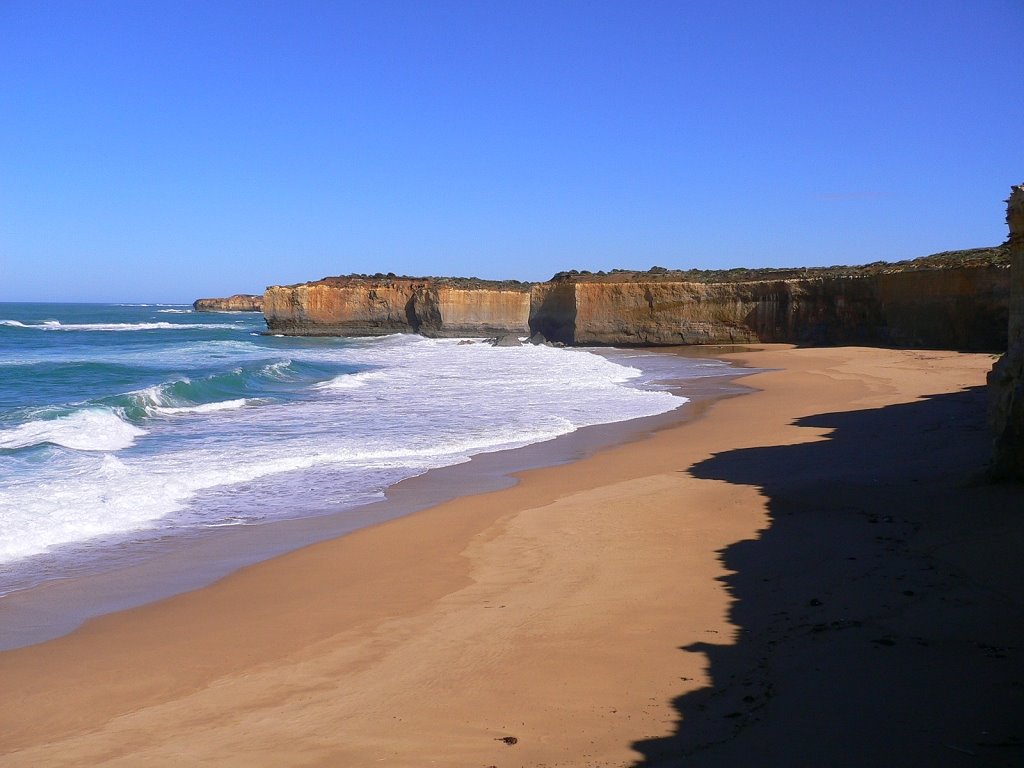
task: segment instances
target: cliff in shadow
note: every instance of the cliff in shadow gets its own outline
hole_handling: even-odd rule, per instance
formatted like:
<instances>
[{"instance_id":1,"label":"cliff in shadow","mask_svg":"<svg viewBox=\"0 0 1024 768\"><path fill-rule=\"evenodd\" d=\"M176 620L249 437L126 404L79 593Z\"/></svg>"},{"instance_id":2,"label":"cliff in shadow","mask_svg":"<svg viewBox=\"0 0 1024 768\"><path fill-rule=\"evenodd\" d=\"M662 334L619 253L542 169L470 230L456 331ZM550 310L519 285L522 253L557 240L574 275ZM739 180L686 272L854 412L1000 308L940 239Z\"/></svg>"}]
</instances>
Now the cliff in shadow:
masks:
<instances>
[{"instance_id":1,"label":"cliff in shadow","mask_svg":"<svg viewBox=\"0 0 1024 768\"><path fill-rule=\"evenodd\" d=\"M225 298L199 298L193 304L193 309L198 312L262 312L263 297L259 295L236 294Z\"/></svg>"},{"instance_id":2,"label":"cliff in shadow","mask_svg":"<svg viewBox=\"0 0 1024 768\"><path fill-rule=\"evenodd\" d=\"M316 282L287 286L271 286L264 292L263 311L270 332L286 335L374 336L395 333L416 333L431 337L489 336L513 333L524 335L529 334L530 285L511 281L504 282L451 278L414 278L390 276L349 276L326 278Z\"/></svg>"},{"instance_id":3,"label":"cliff in shadow","mask_svg":"<svg viewBox=\"0 0 1024 768\"><path fill-rule=\"evenodd\" d=\"M1011 255L1011 287L1010 291L1007 352L995 365L988 378L990 394L990 419L994 433L993 474L996 478L1013 478L1024 480L1024 185L1013 187L1007 203L1007 223L1010 231L1007 246Z\"/></svg>"}]
</instances>

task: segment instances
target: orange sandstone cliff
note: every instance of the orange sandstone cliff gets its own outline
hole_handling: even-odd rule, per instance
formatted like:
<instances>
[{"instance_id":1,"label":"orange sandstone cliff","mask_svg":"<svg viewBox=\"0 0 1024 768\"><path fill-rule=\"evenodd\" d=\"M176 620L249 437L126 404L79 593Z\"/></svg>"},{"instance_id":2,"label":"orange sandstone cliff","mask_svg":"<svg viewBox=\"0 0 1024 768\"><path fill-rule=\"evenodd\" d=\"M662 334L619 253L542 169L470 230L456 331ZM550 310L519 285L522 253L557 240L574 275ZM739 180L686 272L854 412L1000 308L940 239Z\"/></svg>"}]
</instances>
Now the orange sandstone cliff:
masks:
<instances>
[{"instance_id":1,"label":"orange sandstone cliff","mask_svg":"<svg viewBox=\"0 0 1024 768\"><path fill-rule=\"evenodd\" d=\"M1002 348L1006 333L1009 274L997 248L932 256L903 264L794 270L736 270L730 273L674 272L658 268L648 272L615 272L606 275L562 274L535 288L530 327L550 340L583 345L645 345L704 344L764 341L819 344L872 344L981 350Z\"/></svg>"},{"instance_id":2,"label":"orange sandstone cliff","mask_svg":"<svg viewBox=\"0 0 1024 768\"><path fill-rule=\"evenodd\" d=\"M334 277L304 284L269 287L264 295L264 313L270 333L290 335L329 335L352 336L413 333L437 337L541 334L546 340L572 345L635 345L642 346L770 341L817 344L864 344L980 350L1004 349L1008 322L1009 274L1007 251L998 248L946 253L895 264L789 270L671 271L657 267L647 272L561 273L548 282L534 284L451 278L412 278L389 275Z\"/></svg>"},{"instance_id":3,"label":"orange sandstone cliff","mask_svg":"<svg viewBox=\"0 0 1024 768\"><path fill-rule=\"evenodd\" d=\"M449 278L361 277L327 277L317 282L287 286L270 286L264 294L263 311L270 332L286 335L320 335L369 336L396 333L417 333L432 337L489 336L513 333L524 335L529 333L530 285L522 283Z\"/></svg>"}]
</instances>

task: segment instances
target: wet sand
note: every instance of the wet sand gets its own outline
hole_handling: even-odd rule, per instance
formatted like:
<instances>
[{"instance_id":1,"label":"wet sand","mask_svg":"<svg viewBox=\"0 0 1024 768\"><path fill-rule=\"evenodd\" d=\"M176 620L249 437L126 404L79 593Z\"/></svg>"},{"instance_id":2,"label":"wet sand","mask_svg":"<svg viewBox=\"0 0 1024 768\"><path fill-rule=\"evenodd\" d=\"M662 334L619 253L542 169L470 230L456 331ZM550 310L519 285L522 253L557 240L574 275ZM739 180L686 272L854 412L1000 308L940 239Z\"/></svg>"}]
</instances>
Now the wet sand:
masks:
<instances>
[{"instance_id":1,"label":"wet sand","mask_svg":"<svg viewBox=\"0 0 1024 768\"><path fill-rule=\"evenodd\" d=\"M991 357L958 353L770 346L737 355L763 372L743 380L760 391L714 403L706 415L563 465L525 471L515 486L458 499L243 569L207 588L93 620L67 637L0 654L0 765L530 765L1018 765L1024 755L1024 609L1021 604L1024 493L1021 487L979 483L987 456L982 385Z\"/></svg>"}]
</instances>

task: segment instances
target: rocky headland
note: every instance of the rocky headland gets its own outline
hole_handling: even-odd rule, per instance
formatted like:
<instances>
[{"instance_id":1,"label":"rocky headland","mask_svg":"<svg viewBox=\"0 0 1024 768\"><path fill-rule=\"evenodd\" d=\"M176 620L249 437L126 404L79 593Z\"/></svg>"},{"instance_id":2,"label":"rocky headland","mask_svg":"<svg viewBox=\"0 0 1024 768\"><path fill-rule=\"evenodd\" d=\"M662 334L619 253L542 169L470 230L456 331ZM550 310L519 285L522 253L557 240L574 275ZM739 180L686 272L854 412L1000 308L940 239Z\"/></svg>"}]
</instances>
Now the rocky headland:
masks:
<instances>
[{"instance_id":1,"label":"rocky headland","mask_svg":"<svg viewBox=\"0 0 1024 768\"><path fill-rule=\"evenodd\" d=\"M510 281L487 281L468 278L414 278L391 275L331 277L304 284L269 287L264 294L263 309L270 333L286 335L306 335L371 336L398 333L416 333L430 337L463 337L503 335L511 333L528 334L532 284Z\"/></svg>"},{"instance_id":2,"label":"rocky headland","mask_svg":"<svg viewBox=\"0 0 1024 768\"><path fill-rule=\"evenodd\" d=\"M201 298L193 302L193 309L198 312L262 312L263 306L263 297L259 295L237 294L224 298Z\"/></svg>"},{"instance_id":3,"label":"rocky headland","mask_svg":"<svg viewBox=\"0 0 1024 768\"><path fill-rule=\"evenodd\" d=\"M615 270L609 273L566 272L542 283L446 278L415 278L390 275L329 277L312 283L269 287L264 295L264 313L270 332L288 335L375 335L404 332L435 336L537 335L566 345L626 345L645 346L747 342L786 342L804 344L860 344L976 350L1005 349L1009 298L1009 250L1000 247L943 253L905 262L846 267L712 271L653 268L645 272Z\"/></svg>"},{"instance_id":4,"label":"rocky headland","mask_svg":"<svg viewBox=\"0 0 1024 768\"><path fill-rule=\"evenodd\" d=\"M1007 352L994 366L988 377L991 406L991 421L995 436L993 460L993 473L996 477L1024 479L1024 185L1012 187L1010 197L1007 201L1007 221L1009 232L1007 247L1011 256L1011 285L1009 301L1008 337Z\"/></svg>"}]
</instances>

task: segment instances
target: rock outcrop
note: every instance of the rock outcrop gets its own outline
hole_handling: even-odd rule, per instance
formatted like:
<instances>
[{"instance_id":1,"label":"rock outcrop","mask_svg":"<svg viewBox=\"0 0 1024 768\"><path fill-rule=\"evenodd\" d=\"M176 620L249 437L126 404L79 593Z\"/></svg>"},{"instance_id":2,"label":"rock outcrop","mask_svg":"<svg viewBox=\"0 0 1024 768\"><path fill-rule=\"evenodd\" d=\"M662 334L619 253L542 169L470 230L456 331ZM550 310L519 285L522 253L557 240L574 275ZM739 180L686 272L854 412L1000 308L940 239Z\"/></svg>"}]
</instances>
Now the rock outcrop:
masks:
<instances>
[{"instance_id":1,"label":"rock outcrop","mask_svg":"<svg viewBox=\"0 0 1024 768\"><path fill-rule=\"evenodd\" d=\"M1015 478L1024 481L1024 185L1013 187L1007 203L1007 223L1010 231L1007 246L1011 255L1011 283L1009 308L1007 352L994 366L988 377L991 405L991 421L994 433L993 473L996 478Z\"/></svg>"},{"instance_id":2,"label":"rock outcrop","mask_svg":"<svg viewBox=\"0 0 1024 768\"><path fill-rule=\"evenodd\" d=\"M577 345L658 345L772 342L881 345L982 350L1000 349L1005 342L1009 283L1008 270L994 251L977 251L958 259L914 261L899 265L803 270L736 271L732 274L653 270L645 273L619 272L606 275L564 274L534 288L530 328L550 340Z\"/></svg>"},{"instance_id":3,"label":"rock outcrop","mask_svg":"<svg viewBox=\"0 0 1024 768\"><path fill-rule=\"evenodd\" d=\"M225 298L199 298L193 304L193 310L200 312L261 312L263 307L263 297L259 295L236 294Z\"/></svg>"},{"instance_id":4,"label":"rock outcrop","mask_svg":"<svg viewBox=\"0 0 1024 768\"><path fill-rule=\"evenodd\" d=\"M362 277L328 277L315 282L288 286L270 286L264 294L263 309L269 332L285 335L317 335L370 336L397 333L417 333L431 337L501 336L507 334L529 335L530 285L523 283L450 278Z\"/></svg>"}]
</instances>

